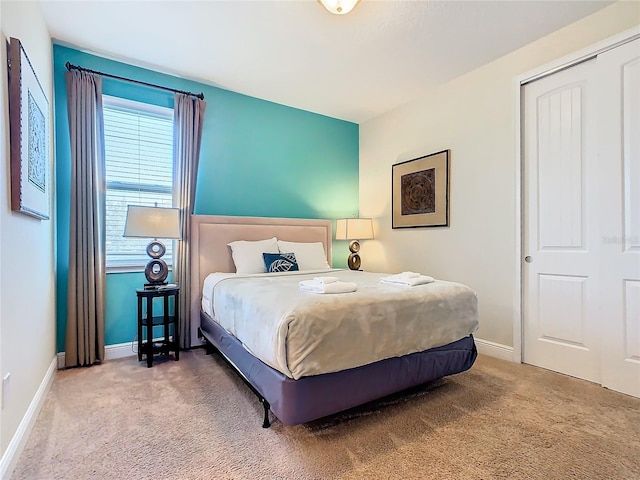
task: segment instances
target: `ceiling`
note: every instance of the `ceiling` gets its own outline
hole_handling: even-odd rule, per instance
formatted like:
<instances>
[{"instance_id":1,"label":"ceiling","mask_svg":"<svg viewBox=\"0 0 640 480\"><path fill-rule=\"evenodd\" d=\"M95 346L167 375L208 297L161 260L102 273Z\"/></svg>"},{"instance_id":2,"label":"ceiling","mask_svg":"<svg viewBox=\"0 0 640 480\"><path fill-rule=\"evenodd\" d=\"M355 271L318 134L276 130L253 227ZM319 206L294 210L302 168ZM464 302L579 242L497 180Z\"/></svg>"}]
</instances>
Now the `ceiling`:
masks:
<instances>
[{"instance_id":1,"label":"ceiling","mask_svg":"<svg viewBox=\"0 0 640 480\"><path fill-rule=\"evenodd\" d=\"M41 7L51 35L57 42L114 59L199 81L233 91L349 121L361 123L418 97L434 86L459 76L613 3L609 1L578 0L560 1L446 1L362 0L349 15L331 15L316 0L208 1L177 0L173 1L61 1L41 0Z\"/></svg>"}]
</instances>

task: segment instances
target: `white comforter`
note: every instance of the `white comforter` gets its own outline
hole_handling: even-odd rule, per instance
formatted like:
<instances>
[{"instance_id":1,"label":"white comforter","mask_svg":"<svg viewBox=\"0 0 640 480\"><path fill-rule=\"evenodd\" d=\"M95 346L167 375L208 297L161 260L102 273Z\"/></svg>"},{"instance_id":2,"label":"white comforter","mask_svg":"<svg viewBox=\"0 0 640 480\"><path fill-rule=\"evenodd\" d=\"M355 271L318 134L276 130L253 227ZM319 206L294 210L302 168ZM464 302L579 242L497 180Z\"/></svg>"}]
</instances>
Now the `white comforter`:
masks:
<instances>
[{"instance_id":1,"label":"white comforter","mask_svg":"<svg viewBox=\"0 0 640 480\"><path fill-rule=\"evenodd\" d=\"M411 287L381 284L379 279L387 274L341 270L247 275L213 273L206 278L203 287L202 309L244 344L250 352L267 364L291 378L334 372L367 364L383 359L412 353L447 344L473 333L478 328L476 293L465 285L437 280L429 284ZM359 286L356 292L341 294L319 295L300 292L298 282L323 275L338 276L343 281L354 282Z\"/></svg>"}]
</instances>

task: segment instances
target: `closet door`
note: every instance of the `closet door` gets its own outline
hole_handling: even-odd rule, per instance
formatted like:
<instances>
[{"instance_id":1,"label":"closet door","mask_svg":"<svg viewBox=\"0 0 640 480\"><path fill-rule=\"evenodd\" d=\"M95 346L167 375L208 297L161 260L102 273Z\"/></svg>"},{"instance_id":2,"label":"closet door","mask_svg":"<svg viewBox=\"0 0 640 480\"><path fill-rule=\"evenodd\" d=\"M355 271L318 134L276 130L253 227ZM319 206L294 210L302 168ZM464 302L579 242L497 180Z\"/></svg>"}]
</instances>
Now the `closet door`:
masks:
<instances>
[{"instance_id":1,"label":"closet door","mask_svg":"<svg viewBox=\"0 0 640 480\"><path fill-rule=\"evenodd\" d=\"M524 194L524 261L523 265L524 335L523 353L525 362L594 382L600 382L600 311L601 291L599 274L601 238L599 227L602 206L598 198L601 185L598 168L598 110L596 75L598 61L594 59L523 86Z\"/></svg>"},{"instance_id":2,"label":"closet door","mask_svg":"<svg viewBox=\"0 0 640 480\"><path fill-rule=\"evenodd\" d=\"M526 258L523 269L524 329L524 362L596 382L617 391L640 397L640 39L600 54L597 58L523 86L524 222L523 247Z\"/></svg>"},{"instance_id":3,"label":"closet door","mask_svg":"<svg viewBox=\"0 0 640 480\"><path fill-rule=\"evenodd\" d=\"M640 397L640 39L604 53L598 57L599 71L599 89L601 93L599 138L600 148L599 183L605 187L600 190L601 218L600 281L601 299L600 329L602 341L602 385L614 390Z\"/></svg>"}]
</instances>

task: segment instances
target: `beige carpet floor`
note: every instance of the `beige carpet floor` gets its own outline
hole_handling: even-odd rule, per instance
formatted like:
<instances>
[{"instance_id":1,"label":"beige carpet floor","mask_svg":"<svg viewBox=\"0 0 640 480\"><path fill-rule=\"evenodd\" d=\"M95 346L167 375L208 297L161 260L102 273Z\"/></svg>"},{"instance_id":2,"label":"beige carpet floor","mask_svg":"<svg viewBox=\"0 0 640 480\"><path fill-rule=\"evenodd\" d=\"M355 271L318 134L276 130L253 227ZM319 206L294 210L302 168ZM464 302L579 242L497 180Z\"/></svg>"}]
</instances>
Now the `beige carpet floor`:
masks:
<instances>
[{"instance_id":1,"label":"beige carpet floor","mask_svg":"<svg viewBox=\"0 0 640 480\"><path fill-rule=\"evenodd\" d=\"M277 422L269 429L261 429L261 407L254 396L216 355L206 356L202 350L181 353L180 361L160 360L149 370L134 358L111 361L99 366L58 372L32 433L11 480L60 479L547 479L640 479L640 401L582 381L525 365L519 365L481 356L470 371L336 417L301 426L285 427Z\"/></svg>"}]
</instances>

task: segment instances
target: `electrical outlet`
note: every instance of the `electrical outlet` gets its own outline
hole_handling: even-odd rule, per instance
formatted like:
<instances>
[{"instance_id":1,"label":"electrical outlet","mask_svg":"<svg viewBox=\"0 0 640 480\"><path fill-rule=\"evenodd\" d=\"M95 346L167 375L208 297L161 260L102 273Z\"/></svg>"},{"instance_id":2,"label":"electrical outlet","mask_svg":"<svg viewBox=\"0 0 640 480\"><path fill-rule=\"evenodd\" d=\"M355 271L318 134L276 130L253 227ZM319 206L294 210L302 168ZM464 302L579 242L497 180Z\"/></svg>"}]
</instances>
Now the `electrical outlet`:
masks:
<instances>
[{"instance_id":1,"label":"electrical outlet","mask_svg":"<svg viewBox=\"0 0 640 480\"><path fill-rule=\"evenodd\" d=\"M2 408L4 408L8 403L10 399L10 397L11 373L6 373L8 374L5 374L2 380Z\"/></svg>"}]
</instances>

